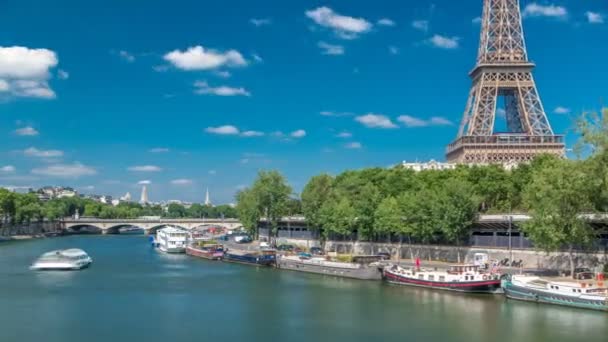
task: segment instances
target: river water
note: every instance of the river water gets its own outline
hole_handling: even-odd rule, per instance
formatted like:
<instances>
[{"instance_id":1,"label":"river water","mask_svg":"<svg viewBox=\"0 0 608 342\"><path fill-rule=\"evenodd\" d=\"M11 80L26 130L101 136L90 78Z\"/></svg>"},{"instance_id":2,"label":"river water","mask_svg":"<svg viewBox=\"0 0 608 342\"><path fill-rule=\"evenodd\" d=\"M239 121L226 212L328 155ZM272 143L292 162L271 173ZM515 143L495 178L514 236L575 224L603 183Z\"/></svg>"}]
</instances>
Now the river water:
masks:
<instances>
[{"instance_id":1,"label":"river water","mask_svg":"<svg viewBox=\"0 0 608 342\"><path fill-rule=\"evenodd\" d=\"M139 341L210 341L216 339L227 341L405 341L548 341L555 342L580 340L605 341L608 335L608 313L507 301L500 296L463 295L403 287L376 282L360 281L195 259L182 255L164 255L152 250L143 236L73 236L67 237L0 244L0 342L58 342L75 341L102 342ZM46 250L75 247L85 249L95 261L90 269L74 272L34 272L27 269L34 259Z\"/></svg>"}]
</instances>

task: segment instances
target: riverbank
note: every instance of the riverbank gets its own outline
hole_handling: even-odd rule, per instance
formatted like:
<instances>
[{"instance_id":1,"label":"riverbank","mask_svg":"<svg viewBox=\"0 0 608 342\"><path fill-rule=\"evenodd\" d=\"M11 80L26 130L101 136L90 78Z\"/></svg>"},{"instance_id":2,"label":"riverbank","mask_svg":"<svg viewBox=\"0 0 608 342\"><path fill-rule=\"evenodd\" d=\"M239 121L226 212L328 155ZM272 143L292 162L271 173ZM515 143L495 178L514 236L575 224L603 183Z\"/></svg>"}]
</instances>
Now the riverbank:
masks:
<instances>
[{"instance_id":1,"label":"riverbank","mask_svg":"<svg viewBox=\"0 0 608 342\"><path fill-rule=\"evenodd\" d=\"M335 252L339 254L372 255L379 253L389 253L393 260L403 262L411 261L413 256L417 256L425 262L457 263L468 262L472 260L475 253L486 253L491 260L498 260L521 261L523 268L532 269L548 269L562 271L569 271L569 262L567 252L546 252L528 249L489 248L485 247L464 247L429 245L412 245L393 243L326 241L323 247L326 252ZM608 263L608 250L600 250L593 252L576 252L575 257L576 267L587 267L593 269ZM323 244L318 240L305 240L280 238L279 243L296 245L308 248L313 247L319 247Z\"/></svg>"}]
</instances>

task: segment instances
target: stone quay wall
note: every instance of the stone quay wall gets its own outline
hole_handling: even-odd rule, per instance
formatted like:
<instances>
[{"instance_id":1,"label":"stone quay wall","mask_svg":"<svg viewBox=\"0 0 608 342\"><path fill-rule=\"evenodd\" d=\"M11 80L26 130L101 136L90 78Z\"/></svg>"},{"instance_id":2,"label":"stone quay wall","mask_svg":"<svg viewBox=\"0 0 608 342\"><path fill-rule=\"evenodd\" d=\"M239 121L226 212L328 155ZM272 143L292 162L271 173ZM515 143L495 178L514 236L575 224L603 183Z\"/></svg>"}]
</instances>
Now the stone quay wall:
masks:
<instances>
[{"instance_id":1,"label":"stone quay wall","mask_svg":"<svg viewBox=\"0 0 608 342\"><path fill-rule=\"evenodd\" d=\"M521 260L524 268L531 268L569 271L569 263L568 254L564 252L556 252L548 253L531 249L512 249L511 251L506 248L464 247L428 245L413 245L393 243L326 241L324 248L325 252L334 252L342 254L372 255L381 252L389 253L393 260L411 259L417 255L423 261L437 261L450 263L463 262L472 262L475 253L487 253L490 260L502 260L506 259L517 261ZM608 263L608 249L592 252L576 252L575 259L577 267L588 267L592 269ZM287 243L309 248L315 246L320 248L322 243L318 240L307 240L279 238L278 244Z\"/></svg>"}]
</instances>

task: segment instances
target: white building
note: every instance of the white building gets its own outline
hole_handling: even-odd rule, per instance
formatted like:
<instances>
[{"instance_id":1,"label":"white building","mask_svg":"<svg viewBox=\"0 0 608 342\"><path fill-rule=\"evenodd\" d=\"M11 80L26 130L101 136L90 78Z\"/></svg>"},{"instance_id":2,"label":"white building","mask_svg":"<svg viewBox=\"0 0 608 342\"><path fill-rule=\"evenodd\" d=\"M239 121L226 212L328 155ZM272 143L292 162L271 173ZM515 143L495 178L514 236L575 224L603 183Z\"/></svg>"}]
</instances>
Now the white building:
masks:
<instances>
[{"instance_id":1,"label":"white building","mask_svg":"<svg viewBox=\"0 0 608 342\"><path fill-rule=\"evenodd\" d=\"M428 170L452 170L456 168L458 164L439 162L432 160L428 161L430 162L420 163L421 162L409 163L404 160L401 164L403 168L413 170L417 172Z\"/></svg>"}]
</instances>

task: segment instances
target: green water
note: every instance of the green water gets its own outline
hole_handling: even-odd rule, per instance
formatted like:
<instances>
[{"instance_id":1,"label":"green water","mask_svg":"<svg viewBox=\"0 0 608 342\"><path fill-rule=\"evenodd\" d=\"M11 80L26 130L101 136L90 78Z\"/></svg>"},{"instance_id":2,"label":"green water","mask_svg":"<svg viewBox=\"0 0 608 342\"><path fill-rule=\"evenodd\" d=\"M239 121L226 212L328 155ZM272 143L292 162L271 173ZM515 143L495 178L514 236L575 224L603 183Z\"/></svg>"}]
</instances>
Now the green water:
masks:
<instances>
[{"instance_id":1,"label":"green water","mask_svg":"<svg viewBox=\"0 0 608 342\"><path fill-rule=\"evenodd\" d=\"M195 259L182 255L164 255L150 249L144 236L73 236L62 238L0 244L0 341L38 342L81 341L96 342L143 341L210 341L215 338L224 341L433 341L549 341L553 342L578 340L605 341L608 335L608 313L597 312L508 301L501 297L461 295L395 286L376 282L349 280ZM76 272L32 272L27 268L37 256L48 250L69 247L84 248L95 261L91 268Z\"/></svg>"}]
</instances>

